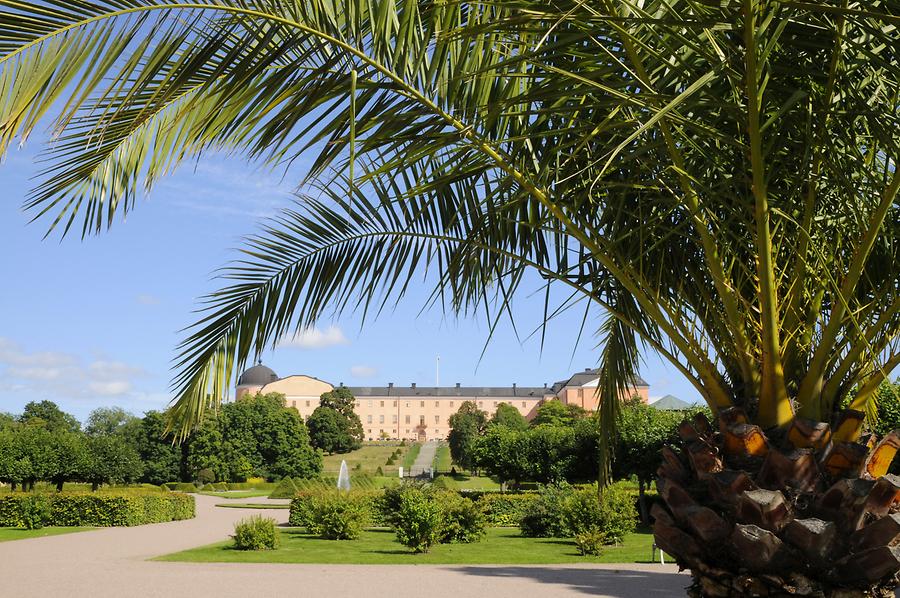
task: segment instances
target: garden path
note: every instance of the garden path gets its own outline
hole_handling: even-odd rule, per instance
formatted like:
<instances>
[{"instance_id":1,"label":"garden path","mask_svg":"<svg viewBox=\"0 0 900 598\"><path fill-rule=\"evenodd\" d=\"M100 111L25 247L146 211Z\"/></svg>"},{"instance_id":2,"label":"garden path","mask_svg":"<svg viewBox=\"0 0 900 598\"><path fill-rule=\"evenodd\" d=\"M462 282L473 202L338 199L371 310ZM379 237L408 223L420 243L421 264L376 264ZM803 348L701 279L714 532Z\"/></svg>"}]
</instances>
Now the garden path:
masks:
<instances>
[{"instance_id":1,"label":"garden path","mask_svg":"<svg viewBox=\"0 0 900 598\"><path fill-rule=\"evenodd\" d=\"M431 469L436 452L439 443L431 441L423 443L417 456L410 469L410 475L414 477L420 476L425 474Z\"/></svg>"},{"instance_id":2,"label":"garden path","mask_svg":"<svg viewBox=\"0 0 900 598\"><path fill-rule=\"evenodd\" d=\"M676 572L675 566L645 565L462 566L390 565L360 566L347 565L209 564L153 562L149 558L225 539L232 532L234 522L250 514L263 514L286 522L287 510L252 510L214 507L222 498L197 495L197 517L192 520L127 528L111 528L72 534L0 543L0 595L17 597L110 598L191 596L197 598L310 596L337 597L395 598L405 592L436 598L490 597L495 598L603 596L614 598L682 597L690 578Z\"/></svg>"}]
</instances>

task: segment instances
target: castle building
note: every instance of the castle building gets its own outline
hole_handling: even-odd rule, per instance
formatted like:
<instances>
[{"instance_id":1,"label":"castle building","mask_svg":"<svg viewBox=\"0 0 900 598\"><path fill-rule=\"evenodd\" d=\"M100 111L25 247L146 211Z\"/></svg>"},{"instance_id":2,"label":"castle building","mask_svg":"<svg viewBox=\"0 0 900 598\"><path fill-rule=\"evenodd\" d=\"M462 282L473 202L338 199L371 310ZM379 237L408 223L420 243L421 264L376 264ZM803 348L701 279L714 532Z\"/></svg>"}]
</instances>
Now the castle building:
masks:
<instances>
[{"instance_id":1,"label":"castle building","mask_svg":"<svg viewBox=\"0 0 900 598\"><path fill-rule=\"evenodd\" d=\"M597 370L586 369L548 387L523 387L516 384L506 387L420 386L414 383L409 386L396 386L392 383L379 387L347 387L356 399L355 411L360 418L367 441L385 438L425 441L445 438L449 432L449 417L455 413L463 402L471 401L492 416L501 402L512 406L530 420L542 402L555 399L567 404L574 404L590 411L597 408ZM236 401L253 394L281 393L285 395L287 407L295 408L304 418L308 418L319 404L319 396L334 389L332 384L308 375L295 375L279 378L274 371L260 363L248 369L239 377L235 395ZM649 385L638 376L629 395L639 395L644 402L648 401Z\"/></svg>"}]
</instances>

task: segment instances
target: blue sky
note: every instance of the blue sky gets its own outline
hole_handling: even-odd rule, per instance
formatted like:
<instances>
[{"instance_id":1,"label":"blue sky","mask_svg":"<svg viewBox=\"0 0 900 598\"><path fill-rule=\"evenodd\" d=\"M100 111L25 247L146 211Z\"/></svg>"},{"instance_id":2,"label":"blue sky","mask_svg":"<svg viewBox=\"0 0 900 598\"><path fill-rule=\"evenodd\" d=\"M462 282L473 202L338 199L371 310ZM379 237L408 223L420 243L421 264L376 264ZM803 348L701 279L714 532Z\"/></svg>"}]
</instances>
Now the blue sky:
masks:
<instances>
[{"instance_id":1,"label":"blue sky","mask_svg":"<svg viewBox=\"0 0 900 598\"><path fill-rule=\"evenodd\" d=\"M235 257L242 237L258 230L260 221L290 203L292 183L302 175L303 165L298 163L287 177L258 170L235 158L211 155L184 167L158 185L124 222L118 220L110 231L83 241L77 236L43 239L45 223L31 223L20 207L39 169L34 160L41 146L33 140L23 149L12 151L0 168L0 184L4 198L0 207L0 276L5 284L0 303L0 411L17 412L30 400L51 399L81 419L98 406L118 405L137 413L164 407L171 397L168 391L174 349L182 337L178 330L191 323L199 296L217 287L213 271ZM360 328L359 319L351 314L336 321L324 321L297 342L267 352L262 359L280 375L304 373L338 384L435 384L435 360L439 354L441 384L486 385L540 385L567 377L571 372L596 365L598 352L590 332L573 348L583 314L575 309L551 323L543 351L538 337L524 339L541 319L542 297L522 294L514 305L521 341L507 322L501 324L480 360L488 328L483 320L445 317L438 309L419 314L429 289L424 284L414 289L399 308ZM700 399L695 390L673 367L648 354L641 374L651 383L651 397L670 393L690 401Z\"/></svg>"}]
</instances>

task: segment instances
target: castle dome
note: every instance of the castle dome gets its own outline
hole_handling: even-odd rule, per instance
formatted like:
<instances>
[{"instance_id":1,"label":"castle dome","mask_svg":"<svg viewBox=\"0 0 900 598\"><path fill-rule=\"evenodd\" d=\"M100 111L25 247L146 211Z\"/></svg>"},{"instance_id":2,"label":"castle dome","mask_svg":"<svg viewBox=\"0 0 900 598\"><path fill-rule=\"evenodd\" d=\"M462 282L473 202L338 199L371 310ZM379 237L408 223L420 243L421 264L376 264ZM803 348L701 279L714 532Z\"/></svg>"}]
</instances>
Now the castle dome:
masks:
<instances>
[{"instance_id":1,"label":"castle dome","mask_svg":"<svg viewBox=\"0 0 900 598\"><path fill-rule=\"evenodd\" d=\"M272 369L260 363L245 370L238 379L238 386L263 386L279 379L276 373Z\"/></svg>"}]
</instances>

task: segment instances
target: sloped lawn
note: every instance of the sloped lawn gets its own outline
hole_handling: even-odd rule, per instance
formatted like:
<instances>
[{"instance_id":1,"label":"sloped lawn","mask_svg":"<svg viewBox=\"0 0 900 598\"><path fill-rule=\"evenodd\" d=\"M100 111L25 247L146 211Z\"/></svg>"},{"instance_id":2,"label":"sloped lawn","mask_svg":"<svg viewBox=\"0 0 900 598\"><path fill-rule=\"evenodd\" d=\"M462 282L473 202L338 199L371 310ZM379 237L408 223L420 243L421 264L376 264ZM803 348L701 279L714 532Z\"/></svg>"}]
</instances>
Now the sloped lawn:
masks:
<instances>
[{"instance_id":1,"label":"sloped lawn","mask_svg":"<svg viewBox=\"0 0 900 598\"><path fill-rule=\"evenodd\" d=\"M25 539L65 534L96 529L91 527L47 527L40 529L29 530L22 528L18 528L0 527L0 542L11 541Z\"/></svg>"}]
</instances>

